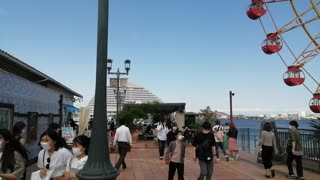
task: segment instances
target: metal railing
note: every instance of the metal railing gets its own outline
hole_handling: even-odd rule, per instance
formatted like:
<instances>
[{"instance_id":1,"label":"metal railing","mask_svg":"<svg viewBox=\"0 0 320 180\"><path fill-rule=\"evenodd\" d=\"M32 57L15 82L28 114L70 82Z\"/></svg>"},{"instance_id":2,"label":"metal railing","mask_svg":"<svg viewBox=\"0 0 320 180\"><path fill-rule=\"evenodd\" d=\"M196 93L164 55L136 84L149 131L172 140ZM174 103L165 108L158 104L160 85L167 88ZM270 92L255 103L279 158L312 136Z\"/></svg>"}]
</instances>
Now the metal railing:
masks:
<instances>
[{"instance_id":1,"label":"metal railing","mask_svg":"<svg viewBox=\"0 0 320 180\"><path fill-rule=\"evenodd\" d=\"M316 172L320 172L320 138L314 134L314 130L309 130L303 129L305 130L300 130L301 146L302 144L304 154L302 159L310 161L314 164L317 164L318 167L314 167ZM238 145L241 151L254 155L258 155L256 148L259 142L260 136L260 129L239 128L238 139ZM286 154L286 149L288 142L288 129L281 128L277 128L276 136L277 140L277 147L279 151L278 155L278 160L280 159L285 164Z\"/></svg>"}]
</instances>

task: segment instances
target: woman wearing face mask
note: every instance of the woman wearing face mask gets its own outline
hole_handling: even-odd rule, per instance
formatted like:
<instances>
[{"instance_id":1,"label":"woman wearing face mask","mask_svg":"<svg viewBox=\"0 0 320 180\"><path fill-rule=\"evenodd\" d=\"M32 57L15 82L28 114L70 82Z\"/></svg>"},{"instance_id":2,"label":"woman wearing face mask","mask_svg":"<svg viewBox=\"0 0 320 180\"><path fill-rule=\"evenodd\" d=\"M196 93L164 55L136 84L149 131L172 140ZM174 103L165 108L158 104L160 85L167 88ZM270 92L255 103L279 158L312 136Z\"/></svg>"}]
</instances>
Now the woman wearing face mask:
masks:
<instances>
[{"instance_id":1,"label":"woman wearing face mask","mask_svg":"<svg viewBox=\"0 0 320 180\"><path fill-rule=\"evenodd\" d=\"M38 164L37 164L40 169L40 173L39 173L41 178L47 177L51 178L55 180L61 179L64 174L67 164L68 158L69 160L72 156L71 152L65 146L62 139L57 132L54 131L50 129L49 129L43 133L40 138L41 142L40 141L41 146L43 149L39 152L38 157Z\"/></svg>"},{"instance_id":2,"label":"woman wearing face mask","mask_svg":"<svg viewBox=\"0 0 320 180\"><path fill-rule=\"evenodd\" d=\"M183 133L180 131L175 131L176 140L175 141L171 141L167 149L165 156L166 164L169 164L169 167L168 180L173 180L176 169L177 169L178 173L178 178L179 180L183 180L184 178L184 166L185 148L186 146L184 142L182 141L184 137L183 138Z\"/></svg>"},{"instance_id":3,"label":"woman wearing face mask","mask_svg":"<svg viewBox=\"0 0 320 180\"><path fill-rule=\"evenodd\" d=\"M24 122L18 121L20 122L15 123L15 124L12 130L12 134L15 140L16 140L22 144L24 146L26 142L25 138L21 137L23 136L21 135L25 133L25 128L26 126Z\"/></svg>"},{"instance_id":4,"label":"woman wearing face mask","mask_svg":"<svg viewBox=\"0 0 320 180\"><path fill-rule=\"evenodd\" d=\"M26 165L25 165L28 159L26 149L18 142L13 139L13 137L8 129L0 129L0 179L5 180L16 180L25 179L24 172L25 174Z\"/></svg>"},{"instance_id":5,"label":"woman wearing face mask","mask_svg":"<svg viewBox=\"0 0 320 180\"><path fill-rule=\"evenodd\" d=\"M88 155L90 140L87 136L81 135L74 138L72 147L72 151L74 155L73 157L69 159L66 169L66 171L64 174L64 179L62 180L78 180L77 176L76 178L76 173L83 168L88 158L87 154Z\"/></svg>"}]
</instances>

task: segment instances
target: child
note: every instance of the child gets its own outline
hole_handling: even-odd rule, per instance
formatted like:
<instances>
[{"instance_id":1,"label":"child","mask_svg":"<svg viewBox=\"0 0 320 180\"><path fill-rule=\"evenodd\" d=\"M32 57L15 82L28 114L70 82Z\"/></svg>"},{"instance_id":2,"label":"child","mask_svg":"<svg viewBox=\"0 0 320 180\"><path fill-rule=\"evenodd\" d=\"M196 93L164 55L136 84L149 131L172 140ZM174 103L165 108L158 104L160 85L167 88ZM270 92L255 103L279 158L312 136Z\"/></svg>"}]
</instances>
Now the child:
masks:
<instances>
[{"instance_id":1,"label":"child","mask_svg":"<svg viewBox=\"0 0 320 180\"><path fill-rule=\"evenodd\" d=\"M182 141L184 137L182 132L181 131L177 131L175 132L176 140L171 142L170 143L165 154L165 159L166 164L169 164L169 169L168 180L173 180L176 169L177 169L178 173L178 178L179 180L183 180L184 179L183 174L184 176L184 166L185 148L186 146L184 142Z\"/></svg>"}]
</instances>

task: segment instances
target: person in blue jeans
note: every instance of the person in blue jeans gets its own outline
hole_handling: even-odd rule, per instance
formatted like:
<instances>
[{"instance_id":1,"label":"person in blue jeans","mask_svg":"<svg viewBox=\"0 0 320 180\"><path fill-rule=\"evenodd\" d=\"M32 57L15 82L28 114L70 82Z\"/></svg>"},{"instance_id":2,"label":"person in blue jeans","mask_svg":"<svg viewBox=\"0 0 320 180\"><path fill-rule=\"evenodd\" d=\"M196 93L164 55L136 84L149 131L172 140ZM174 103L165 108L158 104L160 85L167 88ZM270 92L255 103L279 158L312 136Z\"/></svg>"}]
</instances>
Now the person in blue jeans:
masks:
<instances>
[{"instance_id":1,"label":"person in blue jeans","mask_svg":"<svg viewBox=\"0 0 320 180\"><path fill-rule=\"evenodd\" d=\"M164 155L164 151L166 143L167 138L167 134L169 131L164 120L160 120L159 124L158 124L156 129L157 133L157 140L159 148L159 152L160 160L162 160Z\"/></svg>"}]
</instances>

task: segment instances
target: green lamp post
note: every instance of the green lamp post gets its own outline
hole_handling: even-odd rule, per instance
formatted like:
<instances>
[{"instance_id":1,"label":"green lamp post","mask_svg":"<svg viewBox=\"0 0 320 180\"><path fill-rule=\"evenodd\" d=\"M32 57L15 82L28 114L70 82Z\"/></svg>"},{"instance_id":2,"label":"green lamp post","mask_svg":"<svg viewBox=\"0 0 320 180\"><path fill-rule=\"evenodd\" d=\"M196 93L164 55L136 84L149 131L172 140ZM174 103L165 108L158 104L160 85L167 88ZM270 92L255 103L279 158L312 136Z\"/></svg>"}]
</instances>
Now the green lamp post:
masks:
<instances>
[{"instance_id":1,"label":"green lamp post","mask_svg":"<svg viewBox=\"0 0 320 180\"><path fill-rule=\"evenodd\" d=\"M97 48L96 87L95 94L94 114L93 118L94 124L92 129L90 146L89 147L89 152L88 159L83 169L77 173L77 177L81 180L113 180L119 175L119 171L113 167L110 161L109 152L107 133L106 98L106 64L108 44L108 16L109 0L98 0L98 25Z\"/></svg>"}]
</instances>

